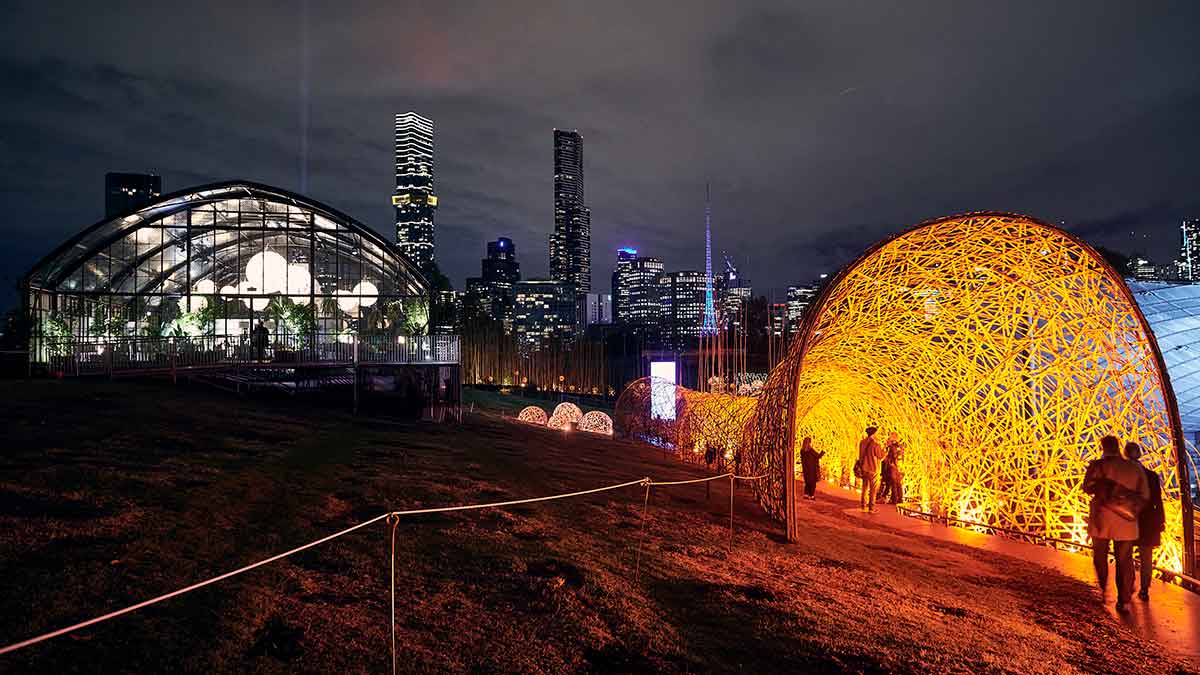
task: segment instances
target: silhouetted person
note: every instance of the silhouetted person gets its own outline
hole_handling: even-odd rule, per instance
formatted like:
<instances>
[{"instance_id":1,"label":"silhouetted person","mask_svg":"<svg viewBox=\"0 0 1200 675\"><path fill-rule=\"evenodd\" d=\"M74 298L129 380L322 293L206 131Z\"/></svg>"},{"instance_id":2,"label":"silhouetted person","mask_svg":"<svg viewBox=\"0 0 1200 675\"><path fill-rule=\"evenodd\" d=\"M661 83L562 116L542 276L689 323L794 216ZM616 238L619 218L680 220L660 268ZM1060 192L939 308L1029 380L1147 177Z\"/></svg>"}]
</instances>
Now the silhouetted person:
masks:
<instances>
[{"instance_id":1,"label":"silhouetted person","mask_svg":"<svg viewBox=\"0 0 1200 675\"><path fill-rule=\"evenodd\" d=\"M1092 495L1088 527L1089 534L1093 541L1093 561L1101 594L1107 594L1108 553L1111 542L1116 564L1117 611L1127 613L1134 582L1133 547L1139 536L1138 513L1150 497L1146 475L1141 466L1121 456L1119 439L1111 435L1101 438L1102 457L1089 463L1082 486L1083 491Z\"/></svg>"},{"instance_id":2,"label":"silhouetted person","mask_svg":"<svg viewBox=\"0 0 1200 675\"><path fill-rule=\"evenodd\" d=\"M807 499L815 500L816 485L819 479L820 461L826 452L818 452L813 448L811 437L804 437L800 454L804 485L804 495Z\"/></svg>"},{"instance_id":3,"label":"silhouetted person","mask_svg":"<svg viewBox=\"0 0 1200 675\"><path fill-rule=\"evenodd\" d=\"M896 491L893 480L896 457L896 451L900 444L897 432L892 431L884 445L885 455L880 467L880 488L877 497L877 501L884 502L891 498L892 503L896 502L895 495Z\"/></svg>"},{"instance_id":4,"label":"silhouetted person","mask_svg":"<svg viewBox=\"0 0 1200 675\"><path fill-rule=\"evenodd\" d=\"M1140 577L1140 590L1137 597L1142 600L1148 600L1152 578L1154 549L1161 545L1161 535L1165 528L1165 516L1162 500L1161 481L1157 473L1145 467L1141 468L1145 472L1150 496L1148 502L1138 515L1138 524L1139 536L1136 545ZM1125 455L1130 461L1138 462L1142 453L1140 445L1131 441L1125 445Z\"/></svg>"},{"instance_id":5,"label":"silhouetted person","mask_svg":"<svg viewBox=\"0 0 1200 675\"><path fill-rule=\"evenodd\" d=\"M884 456L884 450L874 436L877 431L877 427L871 426L866 428L866 437L860 440L858 464L862 487L860 498L860 507L869 512L874 512L874 507L879 484L879 475L880 463Z\"/></svg>"},{"instance_id":6,"label":"silhouetted person","mask_svg":"<svg viewBox=\"0 0 1200 675\"><path fill-rule=\"evenodd\" d=\"M254 329L253 334L253 340L257 361L265 361L267 345L269 340L269 331L265 326L261 319L258 324Z\"/></svg>"},{"instance_id":7,"label":"silhouetted person","mask_svg":"<svg viewBox=\"0 0 1200 675\"><path fill-rule=\"evenodd\" d=\"M891 504L899 504L904 500L903 475L899 462L903 459L905 448L902 443L898 443L889 451L889 459L888 463L890 475Z\"/></svg>"}]
</instances>

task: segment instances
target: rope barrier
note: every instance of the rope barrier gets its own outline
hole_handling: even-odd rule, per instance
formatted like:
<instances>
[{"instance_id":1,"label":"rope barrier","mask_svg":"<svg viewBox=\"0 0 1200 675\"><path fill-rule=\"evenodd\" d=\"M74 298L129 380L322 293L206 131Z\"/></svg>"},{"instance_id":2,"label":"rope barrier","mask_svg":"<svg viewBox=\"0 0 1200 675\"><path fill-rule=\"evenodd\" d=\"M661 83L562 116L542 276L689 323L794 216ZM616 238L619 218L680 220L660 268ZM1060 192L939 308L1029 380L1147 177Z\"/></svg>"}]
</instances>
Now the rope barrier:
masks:
<instances>
[{"instance_id":1,"label":"rope barrier","mask_svg":"<svg viewBox=\"0 0 1200 675\"><path fill-rule=\"evenodd\" d=\"M0 648L1 655L93 625L161 602L229 578L303 551L385 519L389 514L383 514L333 534L271 557L220 575L101 616Z\"/></svg>"},{"instance_id":2,"label":"rope barrier","mask_svg":"<svg viewBox=\"0 0 1200 675\"><path fill-rule=\"evenodd\" d=\"M651 481L651 486L670 486L692 484L701 483L726 478L731 476L734 474L728 473L696 479L675 481Z\"/></svg>"},{"instance_id":3,"label":"rope barrier","mask_svg":"<svg viewBox=\"0 0 1200 675\"><path fill-rule=\"evenodd\" d=\"M474 510L563 499L619 489L636 485L649 485L652 480L648 477L610 486L550 496L500 502L388 512L338 532L259 561L191 585L79 623L0 648L0 655L8 653L103 622L196 590L290 556L340 537L382 520L422 514ZM394 546L393 542L392 580L393 586L393 654L394 652Z\"/></svg>"}]
</instances>

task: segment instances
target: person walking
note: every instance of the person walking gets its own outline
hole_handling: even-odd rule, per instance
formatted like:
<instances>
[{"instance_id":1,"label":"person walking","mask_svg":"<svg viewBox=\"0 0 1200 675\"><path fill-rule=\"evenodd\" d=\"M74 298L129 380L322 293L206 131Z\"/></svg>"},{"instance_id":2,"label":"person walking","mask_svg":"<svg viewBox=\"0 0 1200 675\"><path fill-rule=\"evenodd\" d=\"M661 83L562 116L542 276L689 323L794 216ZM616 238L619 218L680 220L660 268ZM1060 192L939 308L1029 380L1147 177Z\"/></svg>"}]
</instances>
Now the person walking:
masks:
<instances>
[{"instance_id":1,"label":"person walking","mask_svg":"<svg viewBox=\"0 0 1200 675\"><path fill-rule=\"evenodd\" d=\"M1111 544L1116 565L1117 612L1128 613L1134 581L1133 548L1139 537L1138 514L1149 500L1150 495L1147 478L1141 466L1121 456L1120 440L1110 434L1100 440L1102 457L1088 464L1082 486L1083 491L1092 496L1088 522L1088 531L1093 543L1093 563L1102 595L1107 596L1108 555Z\"/></svg>"},{"instance_id":2,"label":"person walking","mask_svg":"<svg viewBox=\"0 0 1200 675\"><path fill-rule=\"evenodd\" d=\"M865 429L866 437L861 440L859 446L859 457L857 462L858 472L862 482L862 488L860 498L860 507L867 512L874 512L876 496L879 486L879 475L880 463L884 456L884 449L874 437L878 427L870 426Z\"/></svg>"},{"instance_id":3,"label":"person walking","mask_svg":"<svg viewBox=\"0 0 1200 675\"><path fill-rule=\"evenodd\" d=\"M891 503L895 503L895 488L893 480L896 458L896 451L900 444L897 432L892 431L884 445L885 456L880 467L880 481L881 485L877 497L878 502L887 502L890 496Z\"/></svg>"},{"instance_id":4,"label":"person walking","mask_svg":"<svg viewBox=\"0 0 1200 675\"><path fill-rule=\"evenodd\" d=\"M805 437L802 442L802 446L800 456L803 474L804 486L804 497L810 500L815 500L815 493L816 485L819 479L820 461L826 452L818 452L813 448L811 437Z\"/></svg>"},{"instance_id":5,"label":"person walking","mask_svg":"<svg viewBox=\"0 0 1200 675\"><path fill-rule=\"evenodd\" d=\"M1154 549L1161 545L1161 537L1165 527L1165 516L1162 500L1161 480L1156 472L1142 466L1146 476L1150 496L1145 506L1138 515L1139 536L1136 545L1140 582L1139 599L1145 601L1149 600L1149 591L1152 580ZM1142 452L1140 445L1130 441L1125 447L1125 455L1132 462L1139 463Z\"/></svg>"}]
</instances>

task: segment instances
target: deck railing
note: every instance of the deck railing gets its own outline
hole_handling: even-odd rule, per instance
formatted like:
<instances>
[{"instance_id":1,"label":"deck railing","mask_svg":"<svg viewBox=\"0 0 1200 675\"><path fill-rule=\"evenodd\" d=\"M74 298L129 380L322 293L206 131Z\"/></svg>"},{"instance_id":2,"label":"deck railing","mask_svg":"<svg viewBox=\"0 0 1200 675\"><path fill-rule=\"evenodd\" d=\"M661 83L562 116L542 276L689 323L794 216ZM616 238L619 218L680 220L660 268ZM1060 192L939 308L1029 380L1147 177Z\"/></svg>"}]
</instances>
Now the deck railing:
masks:
<instances>
[{"instance_id":1,"label":"deck railing","mask_svg":"<svg viewBox=\"0 0 1200 675\"><path fill-rule=\"evenodd\" d=\"M261 350L251 337L238 336L161 337L131 337L59 344L50 348L49 366L51 373L67 376L95 375L233 366L328 366L361 364L424 365L458 364L459 360L459 337L454 335L414 336L292 335L272 335Z\"/></svg>"}]
</instances>

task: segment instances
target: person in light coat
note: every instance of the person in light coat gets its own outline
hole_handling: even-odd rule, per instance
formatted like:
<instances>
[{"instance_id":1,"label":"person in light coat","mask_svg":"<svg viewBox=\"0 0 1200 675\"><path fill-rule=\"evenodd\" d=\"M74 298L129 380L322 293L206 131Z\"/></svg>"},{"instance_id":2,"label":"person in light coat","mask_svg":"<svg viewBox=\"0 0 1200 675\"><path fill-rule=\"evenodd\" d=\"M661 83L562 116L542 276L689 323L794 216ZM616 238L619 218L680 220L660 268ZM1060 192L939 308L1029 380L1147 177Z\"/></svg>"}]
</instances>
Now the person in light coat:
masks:
<instances>
[{"instance_id":1,"label":"person in light coat","mask_svg":"<svg viewBox=\"0 0 1200 675\"><path fill-rule=\"evenodd\" d=\"M1128 612L1134 582L1133 547L1139 537L1137 515L1151 497L1145 472L1139 464L1122 457L1119 440L1112 435L1101 438L1102 457L1089 463L1082 486L1083 491L1092 495L1088 525L1088 530L1093 542L1093 562L1102 595L1107 593L1108 553L1111 544L1116 564L1117 611Z\"/></svg>"},{"instance_id":2,"label":"person in light coat","mask_svg":"<svg viewBox=\"0 0 1200 675\"><path fill-rule=\"evenodd\" d=\"M865 428L866 437L861 440L859 446L859 456L858 460L862 483L862 490L860 498L860 507L869 512L874 512L875 501L879 486L879 473L881 461L885 455L885 451L875 436L877 428L873 426Z\"/></svg>"}]
</instances>

